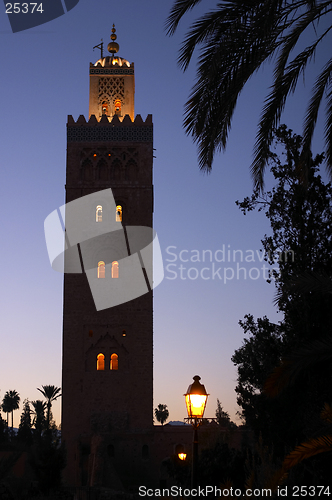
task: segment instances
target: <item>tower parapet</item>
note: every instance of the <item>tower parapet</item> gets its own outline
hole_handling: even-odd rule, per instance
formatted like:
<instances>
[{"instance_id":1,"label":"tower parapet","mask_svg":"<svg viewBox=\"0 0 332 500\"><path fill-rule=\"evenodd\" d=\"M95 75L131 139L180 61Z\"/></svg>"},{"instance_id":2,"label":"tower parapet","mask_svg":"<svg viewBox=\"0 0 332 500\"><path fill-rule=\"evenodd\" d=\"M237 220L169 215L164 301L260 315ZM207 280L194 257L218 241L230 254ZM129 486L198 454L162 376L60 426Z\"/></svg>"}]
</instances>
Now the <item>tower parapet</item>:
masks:
<instances>
[{"instance_id":1,"label":"tower parapet","mask_svg":"<svg viewBox=\"0 0 332 500\"><path fill-rule=\"evenodd\" d=\"M153 132L152 115L148 115L144 123L140 115L136 116L133 122L127 114L121 122L118 116L115 116L111 119L103 115L99 122L94 115L90 116L88 122L82 114L75 123L73 116L68 116L67 131L67 142L85 142L90 141L107 142L111 141L144 142L148 142L152 143L153 139Z\"/></svg>"}]
</instances>

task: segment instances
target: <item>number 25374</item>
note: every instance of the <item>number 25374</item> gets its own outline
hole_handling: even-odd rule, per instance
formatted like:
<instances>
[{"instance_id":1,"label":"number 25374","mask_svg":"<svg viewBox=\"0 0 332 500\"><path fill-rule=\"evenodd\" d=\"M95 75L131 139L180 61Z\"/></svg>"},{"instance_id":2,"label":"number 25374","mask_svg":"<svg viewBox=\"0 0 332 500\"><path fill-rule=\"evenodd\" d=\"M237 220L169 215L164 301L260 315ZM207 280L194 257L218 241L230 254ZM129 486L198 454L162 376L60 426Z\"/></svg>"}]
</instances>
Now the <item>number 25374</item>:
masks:
<instances>
[{"instance_id":1,"label":"number 25374","mask_svg":"<svg viewBox=\"0 0 332 500\"><path fill-rule=\"evenodd\" d=\"M40 13L44 12L42 3L38 4L39 3L6 3L5 5L7 14L13 14L24 13L22 14L38 12Z\"/></svg>"}]
</instances>

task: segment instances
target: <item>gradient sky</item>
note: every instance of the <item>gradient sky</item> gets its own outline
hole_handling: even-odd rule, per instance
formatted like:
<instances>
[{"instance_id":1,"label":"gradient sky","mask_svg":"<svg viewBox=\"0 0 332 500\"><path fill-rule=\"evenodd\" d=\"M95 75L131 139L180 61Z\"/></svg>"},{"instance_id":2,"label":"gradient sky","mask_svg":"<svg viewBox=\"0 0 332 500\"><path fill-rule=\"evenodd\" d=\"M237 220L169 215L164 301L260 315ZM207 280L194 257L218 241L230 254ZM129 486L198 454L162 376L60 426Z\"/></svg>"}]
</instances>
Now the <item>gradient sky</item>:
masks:
<instances>
[{"instance_id":1,"label":"gradient sky","mask_svg":"<svg viewBox=\"0 0 332 500\"><path fill-rule=\"evenodd\" d=\"M13 34L3 8L0 15L1 57L1 223L2 230L1 261L3 266L0 291L1 305L0 400L7 390L17 389L21 397L20 411L15 412L14 425L18 426L23 400L41 398L36 388L46 384L61 386L62 302L63 276L51 269L46 249L43 223L48 214L64 203L67 115L88 115L89 85L89 63L99 60L99 50L91 50L103 37L106 47L114 22L120 47L119 55L135 63L136 92L134 111L145 119L151 112L154 124L154 178L155 200L154 226L158 234L165 264L165 280L154 290L154 408L160 403L168 405L171 420L182 420L186 415L183 394L197 373L210 395L205 416L214 417L217 397L234 420L238 409L234 390L237 374L230 358L243 341L243 333L237 322L249 312L258 318L266 315L275 323L283 318L273 306L274 287L265 282L258 255L262 246L260 240L270 229L263 213L244 216L234 203L251 194L252 184L249 172L256 129L262 105L271 83L272 68L268 65L251 80L239 99L226 152L216 157L212 175L204 175L198 169L196 147L182 129L183 107L194 80L195 61L184 75L176 64L178 48L190 20L216 2L206 1L184 20L173 38L166 37L163 26L173 1L124 0L120 2L81 0L68 14L39 27ZM305 102L313 80L310 71L304 85L300 81L298 94L287 106L282 121L300 134ZM233 250L254 251L254 262L239 262L240 251L234 262L232 256ZM203 258L203 249L212 251L213 261L197 262L184 262L190 256ZM323 127L319 124L313 148L314 152L322 152ZM54 404L53 411L56 421L60 422L60 401ZM235 277L226 282L217 275L212 280L213 266L220 276ZM314 66L320 69L324 59L319 54ZM237 280L237 264L246 268L247 278L242 270ZM217 262L224 249L227 262ZM231 250L229 263L226 251Z\"/></svg>"}]
</instances>

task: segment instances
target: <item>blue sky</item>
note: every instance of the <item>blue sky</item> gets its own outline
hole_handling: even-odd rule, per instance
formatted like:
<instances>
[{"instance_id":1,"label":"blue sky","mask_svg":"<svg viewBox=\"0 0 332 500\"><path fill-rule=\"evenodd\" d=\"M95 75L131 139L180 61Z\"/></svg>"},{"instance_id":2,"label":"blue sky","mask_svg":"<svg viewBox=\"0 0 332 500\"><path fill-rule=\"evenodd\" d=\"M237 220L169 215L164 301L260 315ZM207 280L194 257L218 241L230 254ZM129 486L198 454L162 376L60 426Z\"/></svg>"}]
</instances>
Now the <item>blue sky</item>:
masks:
<instances>
[{"instance_id":1,"label":"blue sky","mask_svg":"<svg viewBox=\"0 0 332 500\"><path fill-rule=\"evenodd\" d=\"M166 37L163 26L173 1L124 0L120 2L80 0L79 4L67 14L42 26L13 34L4 10L0 13L1 101L1 226L3 231L1 258L3 267L0 292L2 348L0 352L0 400L8 389L16 389L23 399L39 399L38 387L47 384L61 385L62 289L63 276L51 270L45 244L43 224L48 214L64 203L67 115L88 115L89 85L89 63L99 59L99 51L91 49L103 39L107 46L113 22L116 26L120 56L134 62L136 83L135 112L145 119L148 114L153 114L155 155L154 166L155 210L154 226L158 234L165 265L165 280L154 290L154 407L161 403L168 405L171 420L182 420L186 415L183 395L195 374L199 374L210 396L205 416L214 417L217 397L232 418L236 420L236 370L229 358L243 342L243 333L237 322L248 312L259 318L266 314L275 323L282 319L273 306L274 287L265 282L260 261L261 238L270 230L263 213L244 216L234 203L251 194L252 184L249 172L256 129L262 105L271 83L272 68L268 65L251 80L239 99L226 152L216 157L211 175L204 175L198 169L196 147L182 129L183 106L194 81L195 61L184 75L176 64L178 49L189 20L204 10L200 5L181 25L173 38ZM300 82L298 95L289 102L282 121L299 133L312 77L310 71L304 84ZM322 150L323 127L319 125L314 143L314 153ZM252 262L239 262L240 251L233 262L232 250L241 250L244 256L255 255ZM54 417L60 422L60 401L54 404ZM323 59L319 55L314 64L320 69ZM16 412L13 424L18 425L20 412ZM247 269L240 272L237 280L237 264ZM225 248L226 262L218 262ZM231 261L227 263L227 250L231 250ZM203 2L205 9L216 2ZM212 254L212 263L206 257Z\"/></svg>"}]
</instances>

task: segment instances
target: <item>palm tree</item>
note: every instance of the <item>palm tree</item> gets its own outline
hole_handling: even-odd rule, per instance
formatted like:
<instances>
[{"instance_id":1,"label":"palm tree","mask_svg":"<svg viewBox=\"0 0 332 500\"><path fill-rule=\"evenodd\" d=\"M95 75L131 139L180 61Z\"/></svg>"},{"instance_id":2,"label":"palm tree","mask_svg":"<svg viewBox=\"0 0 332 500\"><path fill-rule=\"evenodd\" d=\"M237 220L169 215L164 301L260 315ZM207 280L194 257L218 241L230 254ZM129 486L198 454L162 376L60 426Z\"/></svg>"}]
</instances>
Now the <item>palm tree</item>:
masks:
<instances>
[{"instance_id":1,"label":"palm tree","mask_svg":"<svg viewBox=\"0 0 332 500\"><path fill-rule=\"evenodd\" d=\"M158 422L160 422L163 427L164 422L165 423L169 416L169 412L167 408L167 405L161 404L159 404L157 409L156 407L154 411L155 412L155 416Z\"/></svg>"},{"instance_id":2,"label":"palm tree","mask_svg":"<svg viewBox=\"0 0 332 500\"><path fill-rule=\"evenodd\" d=\"M8 426L9 414L11 411L11 409L9 403L9 399L5 396L3 399L1 407L2 411L7 414L7 428Z\"/></svg>"},{"instance_id":3,"label":"palm tree","mask_svg":"<svg viewBox=\"0 0 332 500\"><path fill-rule=\"evenodd\" d=\"M3 411L7 413L7 425L8 423L8 416L11 411L12 417L11 429L13 430L13 411L19 408L20 397L16 390L11 390L6 392L4 397L3 400L2 407Z\"/></svg>"},{"instance_id":4,"label":"palm tree","mask_svg":"<svg viewBox=\"0 0 332 500\"><path fill-rule=\"evenodd\" d=\"M239 95L249 78L267 61L273 57L275 62L272 90L266 98L258 129L254 151L254 158L251 168L255 188L263 189L263 176L269 155L269 147L273 138L273 130L277 127L288 96L295 91L299 76L304 73L309 62L314 58L317 48L326 38L332 28L331 23L318 22L328 17L332 10L332 0L313 1L309 0L288 1L284 0L254 0L250 2L235 0L224 2L218 2L217 7L203 15L192 24L181 47L178 61L183 70L186 70L197 47L201 48L198 64L197 79L185 108L184 128L198 144L200 169L210 172L215 151L225 149L233 115ZM326 160L328 172L332 177L332 98L331 91L332 57L326 63L314 83L310 100L307 107L304 124L301 165L305 165L305 161L310 155L310 147L319 109L324 97L327 103L325 128ZM180 19L202 0L176 0L166 22L167 33L171 35L176 31ZM299 39L313 28L314 41L294 57L291 52L296 53ZM330 54L330 50L325 50L324 55Z\"/></svg>"},{"instance_id":5,"label":"palm tree","mask_svg":"<svg viewBox=\"0 0 332 500\"><path fill-rule=\"evenodd\" d=\"M45 418L45 410L47 406L47 403L40 400L35 400L37 401L32 401L32 405L34 409L33 413L34 415L33 424L35 427L36 432L38 436L41 436L41 434L45 426L46 419Z\"/></svg>"},{"instance_id":6,"label":"palm tree","mask_svg":"<svg viewBox=\"0 0 332 500\"><path fill-rule=\"evenodd\" d=\"M47 412L46 423L46 427L47 431L49 429L50 421L50 415L52 404L57 398L61 396L60 392L61 388L56 387L53 385L46 385L41 387L43 389L37 388L43 395L46 398L47 402Z\"/></svg>"}]
</instances>

